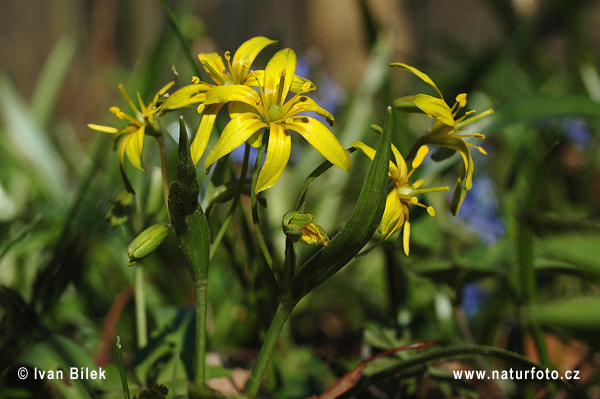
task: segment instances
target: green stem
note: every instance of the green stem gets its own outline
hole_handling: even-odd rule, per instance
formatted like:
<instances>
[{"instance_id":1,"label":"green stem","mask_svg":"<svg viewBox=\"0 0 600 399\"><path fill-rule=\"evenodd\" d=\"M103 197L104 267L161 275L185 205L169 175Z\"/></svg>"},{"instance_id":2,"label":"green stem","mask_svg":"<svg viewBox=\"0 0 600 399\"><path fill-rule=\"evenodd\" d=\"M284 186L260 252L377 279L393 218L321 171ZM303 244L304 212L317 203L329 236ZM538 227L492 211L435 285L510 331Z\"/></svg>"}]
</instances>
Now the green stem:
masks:
<instances>
[{"instance_id":1,"label":"green stem","mask_svg":"<svg viewBox=\"0 0 600 399\"><path fill-rule=\"evenodd\" d=\"M288 318L296 303L291 297L291 295L284 295L267 332L257 359L254 365L250 379L246 388L246 393L248 397L255 397L259 389L261 381L265 373L271 356L278 338Z\"/></svg>"},{"instance_id":2,"label":"green stem","mask_svg":"<svg viewBox=\"0 0 600 399\"><path fill-rule=\"evenodd\" d=\"M246 143L244 156L237 192L234 197L231 207L214 240L212 244L210 249L209 260L212 260L225 233L227 229L233 218L236 209L240 199L246 179L248 168L249 157L250 151L250 145Z\"/></svg>"},{"instance_id":3,"label":"green stem","mask_svg":"<svg viewBox=\"0 0 600 399\"><path fill-rule=\"evenodd\" d=\"M143 269L139 265L134 268L135 305L136 320L137 334L137 340L138 348L142 348L146 346L148 341L147 326L147 321L145 303L144 281L143 274Z\"/></svg>"},{"instance_id":4,"label":"green stem","mask_svg":"<svg viewBox=\"0 0 600 399\"><path fill-rule=\"evenodd\" d=\"M196 340L195 344L196 348L195 353L195 381L198 385L203 387L205 383L206 368L205 363L206 354L207 334L206 328L207 322L207 306L208 302L207 283L207 278L195 280L194 283L195 304L196 312Z\"/></svg>"},{"instance_id":5,"label":"green stem","mask_svg":"<svg viewBox=\"0 0 600 399\"><path fill-rule=\"evenodd\" d=\"M183 34L180 28L179 23L176 17L170 8L165 0L159 0L164 10L175 33L178 38L191 65L199 79L202 80L202 74L198 66L192 53L188 43Z\"/></svg>"},{"instance_id":6,"label":"green stem","mask_svg":"<svg viewBox=\"0 0 600 399\"><path fill-rule=\"evenodd\" d=\"M273 259L270 253L263 235L260 223L258 211L258 205L256 189L260 168L268 142L269 132L267 129L263 138L263 143L257 155L253 172L251 190L251 205L254 228L258 243L262 253L280 289L282 286L281 278L278 271L275 266Z\"/></svg>"},{"instance_id":7,"label":"green stem","mask_svg":"<svg viewBox=\"0 0 600 399\"><path fill-rule=\"evenodd\" d=\"M164 197L165 205L167 212L168 220L171 220L170 215L168 203L169 189L169 185L167 173L166 151L164 137L161 133L157 138L159 146L160 151L161 169L163 188L163 193Z\"/></svg>"},{"instance_id":8,"label":"green stem","mask_svg":"<svg viewBox=\"0 0 600 399\"><path fill-rule=\"evenodd\" d=\"M122 386L124 399L130 399L130 393L126 374L123 359L122 348L119 335L118 337L117 335L116 349L118 360L119 369Z\"/></svg>"}]
</instances>

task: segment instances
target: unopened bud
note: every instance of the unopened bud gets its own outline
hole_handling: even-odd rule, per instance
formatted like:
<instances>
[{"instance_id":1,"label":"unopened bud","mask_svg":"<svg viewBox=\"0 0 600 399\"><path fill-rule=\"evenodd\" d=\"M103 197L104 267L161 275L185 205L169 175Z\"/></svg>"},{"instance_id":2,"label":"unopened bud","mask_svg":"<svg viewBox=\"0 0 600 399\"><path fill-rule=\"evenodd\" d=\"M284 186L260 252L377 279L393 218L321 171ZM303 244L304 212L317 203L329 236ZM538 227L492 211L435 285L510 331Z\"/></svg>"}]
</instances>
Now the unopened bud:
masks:
<instances>
[{"instance_id":1,"label":"unopened bud","mask_svg":"<svg viewBox=\"0 0 600 399\"><path fill-rule=\"evenodd\" d=\"M314 216L309 214L301 214L297 212L291 211L284 215L282 222L282 227L287 237L294 242L302 242L308 245L329 245L329 239L323 228L315 223Z\"/></svg>"},{"instance_id":2,"label":"unopened bud","mask_svg":"<svg viewBox=\"0 0 600 399\"><path fill-rule=\"evenodd\" d=\"M172 225L164 223L159 223L149 227L140 233L130 244L127 249L130 260L127 266L132 266L140 260L148 256L158 248L166 238Z\"/></svg>"}]
</instances>

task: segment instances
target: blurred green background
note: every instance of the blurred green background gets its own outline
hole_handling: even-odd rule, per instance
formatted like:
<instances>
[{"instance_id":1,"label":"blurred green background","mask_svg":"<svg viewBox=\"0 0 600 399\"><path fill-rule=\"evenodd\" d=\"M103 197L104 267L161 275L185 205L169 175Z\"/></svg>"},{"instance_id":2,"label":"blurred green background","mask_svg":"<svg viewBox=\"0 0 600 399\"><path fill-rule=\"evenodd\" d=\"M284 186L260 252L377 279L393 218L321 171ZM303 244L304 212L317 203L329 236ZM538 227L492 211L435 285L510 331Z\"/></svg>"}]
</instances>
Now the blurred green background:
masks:
<instances>
[{"instance_id":1,"label":"blurred green background","mask_svg":"<svg viewBox=\"0 0 600 399\"><path fill-rule=\"evenodd\" d=\"M559 370L580 369L582 378L568 394L574 397L600 397L597 360L600 307L600 160L597 137L600 113L600 2L581 0L410 0L347 0L263 1L169 1L193 53L234 50L244 41L260 34L279 41L277 48L292 47L299 56L298 73L317 83L316 99L337 118L334 132L346 148L353 141L376 142L368 124L382 124L385 108L394 98L429 90L411 75L386 67L389 62L406 62L431 75L451 105L456 94L468 92L468 108L480 112L492 106L496 113L476 127L488 137L481 143L489 155L473 154L476 164L474 186L456 219L447 212L450 197L434 193L423 198L438 211L434 219L417 209L411 210L411 257L405 257L398 242L392 242L355 261L299 304L282 336L265 388L271 397L298 398L319 394L368 354L405 344L442 338L444 345L491 345L541 360L529 332L540 327L551 365ZM186 377L190 372L191 286L172 235L157 253L135 267L144 267L151 340L147 347L137 348L132 290L135 269L127 268L127 245L142 228L164 219L157 146L149 140L144 152L147 173L126 167L138 194L132 207L121 210L117 204L122 184L110 137L87 129L86 123L119 125L107 109L114 104L126 109L116 85L120 84L146 101L171 78L173 65L179 73L178 87L188 83L194 72L158 1L3 1L0 14L0 398L121 397L121 388L113 349L116 335L121 336L132 393L158 382L169 386L169 397L186 396ZM230 231L210 268L209 350L214 374L229 376L234 367L250 368L271 313L240 231ZM488 356L471 356L423 362L423 368L402 368L408 353L373 366L350 397L529 397L553 393L542 384L509 382L465 384L451 378L450 370L469 368L506 369L510 365ZM331 170L311 188L307 207L332 236L351 212L369 161L354 154L352 175ZM279 261L284 250L279 218L290 209L304 178L323 160L301 140L294 140L292 160L278 184L267 193L267 235ZM18 380L17 369L23 365L43 369L104 366L107 370L108 383ZM429 123L423 116L398 114L394 142L405 155ZM453 186L460 163L457 155L442 163L426 162L419 172L429 182ZM166 143L171 167L176 162L176 118L169 115L162 122L174 139ZM122 213L130 219L126 227L112 228L105 219ZM184 113L192 133L200 118L194 108ZM266 48L254 65L261 68L276 49ZM313 249L301 248L300 256L306 258ZM535 280L527 282L528 270L535 270Z\"/></svg>"}]
</instances>

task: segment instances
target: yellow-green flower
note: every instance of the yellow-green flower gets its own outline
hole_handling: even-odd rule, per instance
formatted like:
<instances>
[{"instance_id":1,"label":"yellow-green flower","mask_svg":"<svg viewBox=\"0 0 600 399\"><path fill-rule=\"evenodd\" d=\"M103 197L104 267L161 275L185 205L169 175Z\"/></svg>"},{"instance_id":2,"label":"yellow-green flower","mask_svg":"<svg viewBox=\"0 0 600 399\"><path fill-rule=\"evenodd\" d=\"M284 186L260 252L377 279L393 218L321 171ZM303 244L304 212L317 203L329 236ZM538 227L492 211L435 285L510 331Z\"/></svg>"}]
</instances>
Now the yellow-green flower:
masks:
<instances>
[{"instance_id":1,"label":"yellow-green flower","mask_svg":"<svg viewBox=\"0 0 600 399\"><path fill-rule=\"evenodd\" d=\"M404 226L403 235L403 246L405 254L409 255L409 245L410 231L409 212L411 204L426 208L429 215L434 216L435 212L433 207L422 204L415 195L423 193L432 192L448 191L449 187L419 188L425 183L421 178L410 185L409 180L415 170L422 162L428 151L428 146L421 146L412 162L412 169L409 173L406 163L404 159L396 147L392 143L392 150L396 163L390 161L389 170L389 177L393 180L394 186L387 196L386 203L383 216L379 226L380 233L385 237L380 241L385 241L394 233ZM351 146L360 150L373 160L376 152L375 150L361 142L354 142Z\"/></svg>"},{"instance_id":2,"label":"yellow-green flower","mask_svg":"<svg viewBox=\"0 0 600 399\"><path fill-rule=\"evenodd\" d=\"M235 102L230 108L231 121L227 124L215 146L208 155L204 166L207 172L213 163L247 141L257 146L262 142L260 129L267 128L270 133L265 161L258 178L256 189L257 193L271 187L277 182L289 159L291 147L290 129L301 135L330 162L348 172L350 168L350 160L345 150L331 131L315 118L297 115L302 112L311 111L323 116L333 125L333 116L314 101L301 93L311 89L312 82L304 82L301 92L287 102L285 100L292 87L295 75L296 63L296 56L293 50L285 49L276 53L267 65L262 78L256 73L256 78L260 85L260 93L247 86L241 85L227 85L216 87L208 92L204 105L219 104L229 102Z\"/></svg>"},{"instance_id":3,"label":"yellow-green flower","mask_svg":"<svg viewBox=\"0 0 600 399\"><path fill-rule=\"evenodd\" d=\"M218 86L241 85L252 87L257 87L259 82L264 76L264 71L257 71L250 73L250 67L257 55L267 46L277 42L264 37L255 37L242 44L231 59L230 51L225 52L224 56L227 63L227 68L222 57L215 53L201 53L198 57L207 73L215 83L214 85L195 80L195 83L204 85L200 90L208 89L204 91L204 99L197 95L197 102L203 102L207 91ZM218 113L227 102L222 102L209 104L205 107L201 104L198 109L203 115L195 137L191 145L191 152L194 163L198 162L205 150ZM298 93L308 80L294 76L291 91ZM314 84L310 83L310 90L314 90ZM194 92L193 84L191 89L186 90ZM252 141L254 146L260 145Z\"/></svg>"},{"instance_id":4,"label":"yellow-green flower","mask_svg":"<svg viewBox=\"0 0 600 399\"><path fill-rule=\"evenodd\" d=\"M437 95L436 97L425 94L401 97L395 100L393 104L397 109L407 112L418 112L427 114L434 120L424 136L419 139L415 145L414 150L425 144L432 144L459 152L463 160L463 167L461 175L458 179L451 208L453 215L457 213L467 191L472 188L472 177L474 170L474 166L469 147L473 147L485 154L485 150L481 147L465 141L464 138L469 137L484 139L486 137L480 133L462 134L465 126L493 113L492 108L478 115L474 115L475 111L466 112L463 116L457 118L459 111L466 106L466 93L457 95L455 104L451 107L446 103L441 92L430 77L414 67L401 63L391 63L390 67L396 67L411 72L433 88Z\"/></svg>"},{"instance_id":5,"label":"yellow-green flower","mask_svg":"<svg viewBox=\"0 0 600 399\"><path fill-rule=\"evenodd\" d=\"M313 215L309 214L301 214L295 211L290 211L283 216L282 225L284 232L289 239L294 242L302 242L308 245L329 245L329 239L326 233L322 227L315 223L315 219Z\"/></svg>"},{"instance_id":6,"label":"yellow-green flower","mask_svg":"<svg viewBox=\"0 0 600 399\"><path fill-rule=\"evenodd\" d=\"M134 114L130 116L116 107L111 107L110 111L115 114L118 118L128 120L129 124L122 128L118 128L93 124L87 124L91 129L106 133L115 134L114 143L119 142L118 155L121 172L128 188L130 188L124 172L124 156L126 155L132 165L142 171L146 171L142 159L142 153L144 145L144 138L146 134L154 135L158 135L159 129L157 115L160 108L157 104L166 91L176 82L173 80L160 89L149 104L145 105L138 92L138 96L139 110L136 106L122 85L119 85L119 89Z\"/></svg>"}]
</instances>

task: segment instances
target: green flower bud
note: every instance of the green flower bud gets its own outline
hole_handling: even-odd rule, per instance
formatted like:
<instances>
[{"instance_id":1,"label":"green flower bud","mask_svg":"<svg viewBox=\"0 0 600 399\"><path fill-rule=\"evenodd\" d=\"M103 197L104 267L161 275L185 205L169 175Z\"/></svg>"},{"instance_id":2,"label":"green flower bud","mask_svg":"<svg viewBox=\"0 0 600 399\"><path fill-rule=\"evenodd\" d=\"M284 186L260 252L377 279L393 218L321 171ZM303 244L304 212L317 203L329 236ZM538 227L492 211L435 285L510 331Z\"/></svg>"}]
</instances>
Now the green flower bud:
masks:
<instances>
[{"instance_id":1,"label":"green flower bud","mask_svg":"<svg viewBox=\"0 0 600 399\"><path fill-rule=\"evenodd\" d=\"M172 225L164 223L159 223L149 227L140 233L130 244L127 249L130 260L127 265L131 267L136 264L136 262L148 256L158 248L166 238Z\"/></svg>"},{"instance_id":2,"label":"green flower bud","mask_svg":"<svg viewBox=\"0 0 600 399\"><path fill-rule=\"evenodd\" d=\"M314 223L314 216L309 214L301 214L294 211L290 211L284 215L282 222L282 227L284 232L289 239L294 242L302 242L308 245L329 245L329 239L322 227Z\"/></svg>"}]
</instances>

